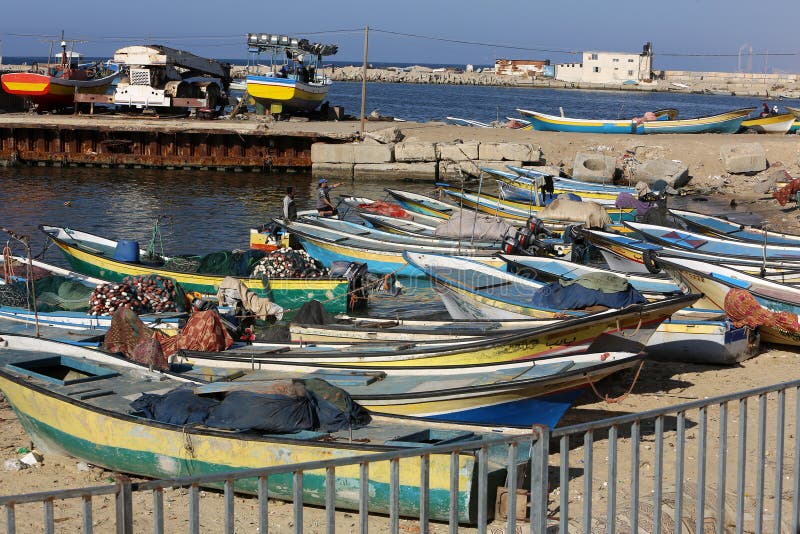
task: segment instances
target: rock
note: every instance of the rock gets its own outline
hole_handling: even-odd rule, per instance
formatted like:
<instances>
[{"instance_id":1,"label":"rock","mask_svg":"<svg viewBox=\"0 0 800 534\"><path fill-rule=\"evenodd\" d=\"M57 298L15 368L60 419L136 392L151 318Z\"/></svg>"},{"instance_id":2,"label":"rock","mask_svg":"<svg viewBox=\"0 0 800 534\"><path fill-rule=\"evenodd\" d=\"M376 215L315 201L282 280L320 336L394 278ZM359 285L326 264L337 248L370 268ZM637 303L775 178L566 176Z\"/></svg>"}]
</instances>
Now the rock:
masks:
<instances>
[{"instance_id":1,"label":"rock","mask_svg":"<svg viewBox=\"0 0 800 534\"><path fill-rule=\"evenodd\" d=\"M14 471L20 471L29 467L18 459L9 459L4 462L3 467L5 471L13 472Z\"/></svg>"},{"instance_id":2,"label":"rock","mask_svg":"<svg viewBox=\"0 0 800 534\"><path fill-rule=\"evenodd\" d=\"M76 467L77 471L82 472L88 472L92 470L93 466L91 464L82 461L77 463Z\"/></svg>"},{"instance_id":3,"label":"rock","mask_svg":"<svg viewBox=\"0 0 800 534\"><path fill-rule=\"evenodd\" d=\"M753 187L754 192L761 194L769 192L775 188L777 182L785 181L786 182L791 181L792 178L786 170L782 167L772 166L758 176L759 180Z\"/></svg>"},{"instance_id":4,"label":"rock","mask_svg":"<svg viewBox=\"0 0 800 534\"><path fill-rule=\"evenodd\" d=\"M21 462L27 465L32 467L41 464L43 457L39 452L35 451L31 451L20 459Z\"/></svg>"},{"instance_id":5,"label":"rock","mask_svg":"<svg viewBox=\"0 0 800 534\"><path fill-rule=\"evenodd\" d=\"M720 150L723 165L727 172L735 174L752 173L763 171L767 168L767 164L765 151L762 145L758 143L739 143L737 144L723 145Z\"/></svg>"},{"instance_id":6,"label":"rock","mask_svg":"<svg viewBox=\"0 0 800 534\"><path fill-rule=\"evenodd\" d=\"M400 129L396 127L392 127L370 132L365 132L364 136L373 139L383 144L388 144L397 143L403 140L404 137Z\"/></svg>"},{"instance_id":7,"label":"rock","mask_svg":"<svg viewBox=\"0 0 800 534\"><path fill-rule=\"evenodd\" d=\"M575 161L572 173L573 178L592 182L609 183L613 181L616 170L616 158L595 153L582 153L578 152L575 157Z\"/></svg>"},{"instance_id":8,"label":"rock","mask_svg":"<svg viewBox=\"0 0 800 534\"><path fill-rule=\"evenodd\" d=\"M663 159L655 159L646 161L632 167L631 172L632 179L636 181L642 181L651 185L658 180L664 180L672 187L677 188L686 184L689 180L688 165L679 161Z\"/></svg>"}]
</instances>

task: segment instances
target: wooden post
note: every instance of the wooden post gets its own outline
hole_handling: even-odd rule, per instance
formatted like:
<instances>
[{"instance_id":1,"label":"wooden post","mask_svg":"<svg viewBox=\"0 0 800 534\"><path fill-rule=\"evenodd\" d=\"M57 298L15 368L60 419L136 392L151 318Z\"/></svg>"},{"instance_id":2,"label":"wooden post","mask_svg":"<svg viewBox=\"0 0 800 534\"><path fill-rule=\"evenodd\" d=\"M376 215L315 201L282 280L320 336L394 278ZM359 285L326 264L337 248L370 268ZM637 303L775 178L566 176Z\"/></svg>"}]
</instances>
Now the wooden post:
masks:
<instances>
[{"instance_id":1,"label":"wooden post","mask_svg":"<svg viewBox=\"0 0 800 534\"><path fill-rule=\"evenodd\" d=\"M364 53L362 71L361 111L360 118L361 119L360 126L360 131L362 138L365 131L365 123L366 119L365 114L366 88L367 72L368 50L368 35L369 27L365 25L364 49Z\"/></svg>"}]
</instances>

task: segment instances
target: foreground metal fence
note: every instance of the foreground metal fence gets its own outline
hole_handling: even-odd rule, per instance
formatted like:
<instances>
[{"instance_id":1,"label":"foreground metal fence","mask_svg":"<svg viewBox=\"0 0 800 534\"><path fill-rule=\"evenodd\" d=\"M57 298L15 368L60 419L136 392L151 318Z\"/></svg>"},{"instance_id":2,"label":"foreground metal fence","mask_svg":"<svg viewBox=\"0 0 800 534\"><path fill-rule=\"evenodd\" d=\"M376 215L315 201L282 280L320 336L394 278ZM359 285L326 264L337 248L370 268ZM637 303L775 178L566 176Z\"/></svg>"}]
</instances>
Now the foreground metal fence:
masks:
<instances>
[{"instance_id":1,"label":"foreground metal fence","mask_svg":"<svg viewBox=\"0 0 800 534\"><path fill-rule=\"evenodd\" d=\"M409 522L422 533L445 528L427 521L428 460L432 454L450 454L450 488L458 488L457 455L473 449L481 466L478 477L478 508L477 525L466 527L457 523L457 499L451 499L449 531L505 532L665 532L800 532L800 441L796 432L800 413L800 380L665 408L551 430L537 428L525 436L499 437L488 442L464 443L199 477L135 482L120 476L114 485L0 497L5 513L5 532L29 531L32 511L45 532L55 532L55 507L71 501L76 522L85 533L115 529L120 533L151 531L158 533L178 529L201 532L201 501L218 493L201 491L201 486L222 486L221 525L213 530L231 533L240 529L236 522L239 516L250 515L250 531L266 532L354 530L352 515L344 521L334 509L335 469L356 465L360 467L359 508L355 529L367 533L372 518L366 513L369 494L368 481L370 466L382 461L390 464L390 514L377 519L393 533ZM504 518L489 523L487 448L500 444L508 446L508 465L513 467L520 447L531 445L530 494L527 512L520 509L516 476L508 476ZM419 458L421 463L421 520L399 518L400 459ZM295 495L291 524L277 528L270 517L270 508L278 505L267 498L268 477L292 472ZM326 472L325 510L302 507L303 473L321 470ZM102 500L116 508L115 525L97 526L93 521L93 508ZM234 499L234 480L258 477L258 497ZM188 510L170 508L171 520L167 518L164 498L172 491L188 491ZM318 514L313 526L305 524L310 513ZM22 527L18 524L23 508L27 516ZM528 516L528 524L518 524L517 517Z\"/></svg>"}]
</instances>

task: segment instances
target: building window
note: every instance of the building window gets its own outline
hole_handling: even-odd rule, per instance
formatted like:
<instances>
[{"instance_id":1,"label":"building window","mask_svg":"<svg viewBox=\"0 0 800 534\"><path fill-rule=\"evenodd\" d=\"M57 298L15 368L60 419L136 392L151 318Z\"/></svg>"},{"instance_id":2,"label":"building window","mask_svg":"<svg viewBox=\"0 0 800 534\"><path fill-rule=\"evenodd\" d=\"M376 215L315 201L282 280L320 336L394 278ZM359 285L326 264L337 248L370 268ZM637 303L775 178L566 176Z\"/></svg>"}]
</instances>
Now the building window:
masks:
<instances>
[{"instance_id":1,"label":"building window","mask_svg":"<svg viewBox=\"0 0 800 534\"><path fill-rule=\"evenodd\" d=\"M628 76L633 76L634 72L633 70L628 70Z\"/></svg>"},{"instance_id":2,"label":"building window","mask_svg":"<svg viewBox=\"0 0 800 534\"><path fill-rule=\"evenodd\" d=\"M590 59L593 60L597 60L598 58L598 54L594 53L593 52L590 56Z\"/></svg>"},{"instance_id":3,"label":"building window","mask_svg":"<svg viewBox=\"0 0 800 534\"><path fill-rule=\"evenodd\" d=\"M633 58L629 58L628 61L629 63L633 63L634 61L634 59Z\"/></svg>"},{"instance_id":4,"label":"building window","mask_svg":"<svg viewBox=\"0 0 800 534\"><path fill-rule=\"evenodd\" d=\"M613 57L612 62L617 63L619 62L619 58L614 58Z\"/></svg>"},{"instance_id":5,"label":"building window","mask_svg":"<svg viewBox=\"0 0 800 534\"><path fill-rule=\"evenodd\" d=\"M593 72L595 73L599 73L600 71L600 67L593 67Z\"/></svg>"}]
</instances>

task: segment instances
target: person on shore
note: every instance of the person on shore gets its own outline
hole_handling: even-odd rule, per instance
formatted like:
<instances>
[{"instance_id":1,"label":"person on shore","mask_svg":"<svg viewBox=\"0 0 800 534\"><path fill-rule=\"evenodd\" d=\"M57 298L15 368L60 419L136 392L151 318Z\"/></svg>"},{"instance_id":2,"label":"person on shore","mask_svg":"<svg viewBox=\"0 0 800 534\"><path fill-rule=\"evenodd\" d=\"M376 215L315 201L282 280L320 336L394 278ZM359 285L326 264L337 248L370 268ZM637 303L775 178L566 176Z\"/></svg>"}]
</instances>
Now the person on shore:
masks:
<instances>
[{"instance_id":1,"label":"person on shore","mask_svg":"<svg viewBox=\"0 0 800 534\"><path fill-rule=\"evenodd\" d=\"M319 216L325 217L329 217L338 215L338 210L332 203L329 196L331 190L341 185L341 183L336 183L329 187L327 179L323 178L319 180L317 191L317 208Z\"/></svg>"},{"instance_id":2,"label":"person on shore","mask_svg":"<svg viewBox=\"0 0 800 534\"><path fill-rule=\"evenodd\" d=\"M293 221L297 219L297 210L294 198L294 189L292 186L288 186L286 190L286 194L283 200L283 214L284 218L290 221Z\"/></svg>"}]
</instances>

